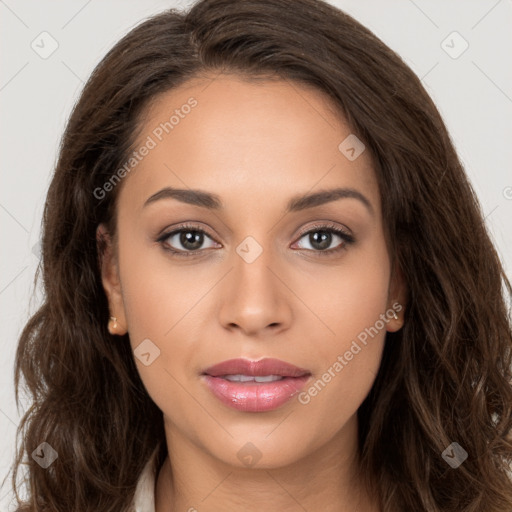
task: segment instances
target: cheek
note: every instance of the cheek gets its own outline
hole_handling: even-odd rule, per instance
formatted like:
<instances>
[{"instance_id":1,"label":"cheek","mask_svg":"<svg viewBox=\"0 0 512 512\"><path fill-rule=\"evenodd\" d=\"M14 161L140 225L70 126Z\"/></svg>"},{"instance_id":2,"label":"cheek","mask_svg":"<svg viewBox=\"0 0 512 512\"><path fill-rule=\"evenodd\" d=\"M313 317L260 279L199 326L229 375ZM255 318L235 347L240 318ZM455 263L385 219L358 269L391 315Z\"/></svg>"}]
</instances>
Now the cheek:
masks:
<instances>
[{"instance_id":1,"label":"cheek","mask_svg":"<svg viewBox=\"0 0 512 512\"><path fill-rule=\"evenodd\" d=\"M172 267L162 255L158 247L152 247L127 235L119 241L120 261L120 273L124 306L131 347L134 352L134 359L142 379L150 394L161 388L172 386L172 375L178 379L175 368L190 367L187 360L194 351L194 347L187 344L187 337L177 336L190 317L187 313L191 306L199 300L201 291L190 286L178 270L170 271Z\"/></svg>"},{"instance_id":2,"label":"cheek","mask_svg":"<svg viewBox=\"0 0 512 512\"><path fill-rule=\"evenodd\" d=\"M208 289L210 281L206 276L202 276L200 270L178 265L168 257L163 248L127 233L124 239L119 241L121 279L123 291L123 298L129 331L134 343L146 337L161 341L165 341L172 337L175 325L184 317L194 304L198 303Z\"/></svg>"},{"instance_id":3,"label":"cheek","mask_svg":"<svg viewBox=\"0 0 512 512\"><path fill-rule=\"evenodd\" d=\"M379 369L386 333L385 313L387 309L389 278L389 266L383 241L347 258L334 272L316 281L316 293L309 293L311 309L317 314L314 354L316 365L316 373L311 383L298 398L298 402L307 408L312 417L324 418L326 430L333 432L356 412L371 388Z\"/></svg>"},{"instance_id":4,"label":"cheek","mask_svg":"<svg viewBox=\"0 0 512 512\"><path fill-rule=\"evenodd\" d=\"M324 340L328 351L336 348L341 350L347 342L356 337L361 331L372 326L387 309L390 267L384 240L383 238L376 237L362 248L355 250L349 249L336 266L318 267L312 275L297 280L297 287L293 290L303 299L314 314L311 318L311 323L315 324L319 335L315 338Z\"/></svg>"}]
</instances>

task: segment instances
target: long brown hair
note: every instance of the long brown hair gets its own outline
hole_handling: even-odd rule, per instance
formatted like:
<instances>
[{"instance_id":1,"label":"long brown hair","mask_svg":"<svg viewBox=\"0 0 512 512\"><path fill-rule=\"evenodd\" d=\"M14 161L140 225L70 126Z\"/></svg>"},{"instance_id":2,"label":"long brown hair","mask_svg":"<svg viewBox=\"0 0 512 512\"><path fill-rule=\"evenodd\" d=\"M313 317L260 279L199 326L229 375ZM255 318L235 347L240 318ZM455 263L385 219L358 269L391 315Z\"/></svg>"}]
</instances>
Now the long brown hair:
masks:
<instances>
[{"instance_id":1,"label":"long brown hair","mask_svg":"<svg viewBox=\"0 0 512 512\"><path fill-rule=\"evenodd\" d=\"M333 100L351 128L371 151L379 184L387 239L395 262L406 281L409 294L403 329L387 335L382 363L374 385L359 410L359 442L364 480L379 497L382 511L504 512L512 510L512 482L508 471L512 458L512 329L506 301L512 289L485 227L480 205L457 156L440 114L415 74L383 42L351 17L320 0L201 0L186 13L171 9L145 20L126 35L108 53L89 78L67 124L45 206L42 227L42 271L45 295L40 309L31 317L20 336L15 363L16 401L22 376L32 401L16 432L21 439L11 480L15 491L18 471L27 466L27 502L18 501L18 511L114 512L128 509L138 478L151 453L159 447L159 462L165 455L163 417L139 379L128 337L114 338L108 333L109 306L100 280L99 261L104 247L96 241L96 226L104 221L115 234L117 187L100 199L93 192L111 178L129 157L149 101L191 78L230 71L249 79L279 79L315 87ZM30 455L44 441L58 453L58 460L43 470ZM469 454L456 470L449 466L441 454L454 441Z\"/></svg>"}]
</instances>

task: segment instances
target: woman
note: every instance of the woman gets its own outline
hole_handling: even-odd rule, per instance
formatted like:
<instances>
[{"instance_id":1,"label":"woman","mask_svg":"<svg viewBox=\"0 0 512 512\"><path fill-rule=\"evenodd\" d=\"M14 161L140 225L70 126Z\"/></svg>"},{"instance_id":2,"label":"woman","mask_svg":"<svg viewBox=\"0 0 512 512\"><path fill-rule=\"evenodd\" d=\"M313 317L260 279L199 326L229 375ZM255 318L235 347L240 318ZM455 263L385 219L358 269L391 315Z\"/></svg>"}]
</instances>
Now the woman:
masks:
<instances>
[{"instance_id":1,"label":"woman","mask_svg":"<svg viewBox=\"0 0 512 512\"><path fill-rule=\"evenodd\" d=\"M511 326L505 299L512 289L485 228L480 208L438 112L416 76L400 58L358 22L328 4L313 0L202 0L185 13L169 10L138 25L110 51L92 74L69 120L45 207L42 246L45 301L22 332L16 359L16 392L22 376L35 402L20 424L21 444L14 470L28 454L29 497L17 510L115 511L322 510L367 512L416 511L512 511L512 485L509 468L512 452Z\"/></svg>"}]
</instances>

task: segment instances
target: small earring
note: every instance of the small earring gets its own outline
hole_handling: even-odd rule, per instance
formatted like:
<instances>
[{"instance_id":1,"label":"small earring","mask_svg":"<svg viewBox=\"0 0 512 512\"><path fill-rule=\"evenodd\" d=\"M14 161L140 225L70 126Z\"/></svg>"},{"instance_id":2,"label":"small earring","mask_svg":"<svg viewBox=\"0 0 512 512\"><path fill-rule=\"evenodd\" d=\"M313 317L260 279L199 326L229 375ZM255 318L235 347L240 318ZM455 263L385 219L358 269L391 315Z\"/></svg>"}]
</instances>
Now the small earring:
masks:
<instances>
[{"instance_id":1,"label":"small earring","mask_svg":"<svg viewBox=\"0 0 512 512\"><path fill-rule=\"evenodd\" d=\"M117 318L112 316L111 315L110 320L113 321L112 329L117 329Z\"/></svg>"},{"instance_id":2,"label":"small earring","mask_svg":"<svg viewBox=\"0 0 512 512\"><path fill-rule=\"evenodd\" d=\"M398 317L395 311L393 309L393 316L395 320L398 320Z\"/></svg>"}]
</instances>

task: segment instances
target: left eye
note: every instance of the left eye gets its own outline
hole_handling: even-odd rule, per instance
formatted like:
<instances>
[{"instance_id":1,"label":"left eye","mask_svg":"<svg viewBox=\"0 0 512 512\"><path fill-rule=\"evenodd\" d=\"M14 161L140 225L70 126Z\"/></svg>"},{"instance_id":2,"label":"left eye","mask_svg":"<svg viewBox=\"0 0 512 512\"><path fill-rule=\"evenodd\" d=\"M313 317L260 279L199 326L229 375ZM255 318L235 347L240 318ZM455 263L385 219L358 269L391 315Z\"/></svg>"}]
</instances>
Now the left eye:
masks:
<instances>
[{"instance_id":1,"label":"left eye","mask_svg":"<svg viewBox=\"0 0 512 512\"><path fill-rule=\"evenodd\" d=\"M343 248L347 245L353 242L353 238L342 230L335 228L319 227L321 228L314 228L301 236L300 240L305 238L311 247L300 247L301 249L312 250L316 252L330 253L335 252ZM342 241L334 248L329 248L336 237Z\"/></svg>"}]
</instances>

